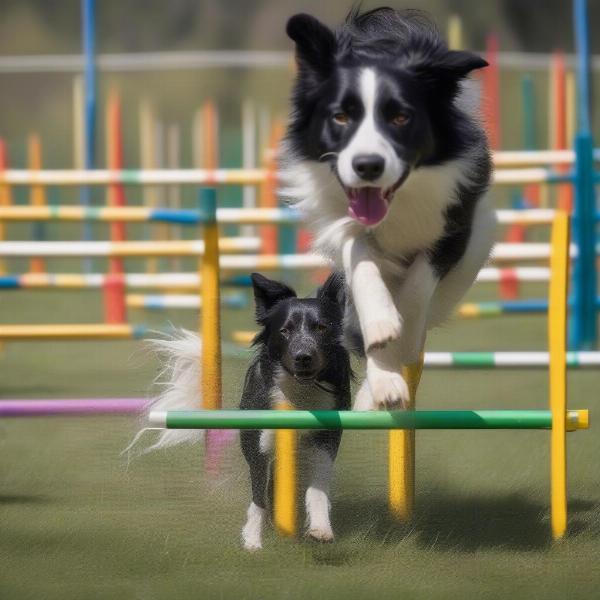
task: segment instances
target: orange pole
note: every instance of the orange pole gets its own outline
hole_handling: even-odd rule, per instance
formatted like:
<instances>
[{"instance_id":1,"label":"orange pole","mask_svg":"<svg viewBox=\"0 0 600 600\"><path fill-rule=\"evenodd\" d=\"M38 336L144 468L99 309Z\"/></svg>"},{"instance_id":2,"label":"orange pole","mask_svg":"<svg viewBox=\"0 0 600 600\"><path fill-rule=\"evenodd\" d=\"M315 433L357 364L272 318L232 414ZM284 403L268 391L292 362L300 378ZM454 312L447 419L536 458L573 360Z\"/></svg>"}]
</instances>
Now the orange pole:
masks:
<instances>
[{"instance_id":1,"label":"orange pole","mask_svg":"<svg viewBox=\"0 0 600 600\"><path fill-rule=\"evenodd\" d=\"M41 141L39 135L35 134L30 134L28 138L28 161L30 170L40 170L42 167L42 154ZM30 198L32 206L44 206L47 204L46 199L46 191L44 187L40 185L32 185ZM42 273L46 271L44 261L40 258L32 258L30 264L30 271L33 273ZM41 237L42 229L36 225L34 232L34 237Z\"/></svg>"},{"instance_id":2,"label":"orange pole","mask_svg":"<svg viewBox=\"0 0 600 600\"><path fill-rule=\"evenodd\" d=\"M552 134L552 148L561 150L568 148L567 131L567 100L566 77L566 69L565 58L563 52L558 51L553 54L551 65L552 75L550 79L552 87L552 91L554 114L550 116L554 121L550 124ZM563 183L558 185L557 189L558 199L558 208L569 212L572 210L573 200L573 186L568 183ZM568 165L558 165L556 170L560 173L564 173L569 171Z\"/></svg>"},{"instance_id":3,"label":"orange pole","mask_svg":"<svg viewBox=\"0 0 600 600\"><path fill-rule=\"evenodd\" d=\"M10 186L6 185L0 184L0 206L8 206L12 205L12 195ZM7 147L5 141L0 137L0 174L4 170L8 168L9 164ZM4 222L0 221L0 240L5 239L6 231L6 227ZM4 260L0 258L0 274L6 273L6 264Z\"/></svg>"},{"instance_id":4,"label":"orange pole","mask_svg":"<svg viewBox=\"0 0 600 600\"><path fill-rule=\"evenodd\" d=\"M109 270L103 284L104 317L105 323L126 323L127 318L126 297L124 278L124 262L122 257L110 257L109 262ZM123 169L123 150L121 110L120 99L117 91L113 89L109 94L106 112L106 161L108 169L119 170ZM110 184L107 188L107 205L120 207L125 206L126 202L123 184ZM110 237L112 242L121 242L126 240L126 231L124 222L117 221L110 224Z\"/></svg>"},{"instance_id":5,"label":"orange pole","mask_svg":"<svg viewBox=\"0 0 600 600\"><path fill-rule=\"evenodd\" d=\"M491 33L487 36L486 43L486 59L490 66L483 71L483 113L485 117L485 122L491 148L495 150L500 148L501 144L500 125L500 86L498 60L499 42L497 34Z\"/></svg>"}]
</instances>

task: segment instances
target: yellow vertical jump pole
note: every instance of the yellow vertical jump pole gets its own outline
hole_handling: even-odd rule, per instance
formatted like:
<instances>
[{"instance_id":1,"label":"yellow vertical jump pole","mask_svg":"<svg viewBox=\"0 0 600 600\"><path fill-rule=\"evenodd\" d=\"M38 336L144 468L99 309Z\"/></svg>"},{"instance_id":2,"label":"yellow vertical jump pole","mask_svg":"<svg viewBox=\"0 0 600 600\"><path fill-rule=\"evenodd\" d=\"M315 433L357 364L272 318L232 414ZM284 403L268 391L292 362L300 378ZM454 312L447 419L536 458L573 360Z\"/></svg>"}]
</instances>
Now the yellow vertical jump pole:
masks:
<instances>
[{"instance_id":1,"label":"yellow vertical jump pole","mask_svg":"<svg viewBox=\"0 0 600 600\"><path fill-rule=\"evenodd\" d=\"M297 532L297 464L296 458L297 446L297 432L293 430L275 430L275 438L274 453L275 457L273 478L274 488L274 523L280 534L287 536L295 536ZM294 407L287 403L281 403L276 408L280 410L288 410Z\"/></svg>"},{"instance_id":2,"label":"yellow vertical jump pole","mask_svg":"<svg viewBox=\"0 0 600 600\"><path fill-rule=\"evenodd\" d=\"M551 523L552 535L555 540L564 537L567 527L567 468L566 445L566 415L567 381L566 358L567 306L570 232L568 214L563 211L558 211L553 223L552 230L550 267L551 273L549 296L548 323L549 351L549 394L552 417L551 444Z\"/></svg>"},{"instance_id":3,"label":"yellow vertical jump pole","mask_svg":"<svg viewBox=\"0 0 600 600\"><path fill-rule=\"evenodd\" d=\"M201 356L201 379L200 384L202 404L201 408L209 410L221 409L222 403L221 347L219 270L218 223L216 217L216 191L213 187L200 190L200 209L204 215L204 237L205 249L200 268L200 291L202 306L200 327L203 346ZM218 467L217 437L221 432L208 430L205 436L205 444L204 467L206 472L214 474Z\"/></svg>"},{"instance_id":4,"label":"yellow vertical jump pole","mask_svg":"<svg viewBox=\"0 0 600 600\"><path fill-rule=\"evenodd\" d=\"M415 485L415 430L390 430L388 434L388 501L391 514L400 521L405 522L409 521L412 517L414 509ZM416 410L416 395L423 368L423 354L418 363L403 367L403 375L409 387L410 401L407 410Z\"/></svg>"},{"instance_id":5,"label":"yellow vertical jump pole","mask_svg":"<svg viewBox=\"0 0 600 600\"><path fill-rule=\"evenodd\" d=\"M200 260L200 279L202 283L200 287L201 303L202 307L200 331L203 343L201 378L202 408L212 410L221 408L222 391L221 370L220 308L219 270L218 225L216 217L216 191L213 187L200 190L200 210L204 216L204 255Z\"/></svg>"}]
</instances>

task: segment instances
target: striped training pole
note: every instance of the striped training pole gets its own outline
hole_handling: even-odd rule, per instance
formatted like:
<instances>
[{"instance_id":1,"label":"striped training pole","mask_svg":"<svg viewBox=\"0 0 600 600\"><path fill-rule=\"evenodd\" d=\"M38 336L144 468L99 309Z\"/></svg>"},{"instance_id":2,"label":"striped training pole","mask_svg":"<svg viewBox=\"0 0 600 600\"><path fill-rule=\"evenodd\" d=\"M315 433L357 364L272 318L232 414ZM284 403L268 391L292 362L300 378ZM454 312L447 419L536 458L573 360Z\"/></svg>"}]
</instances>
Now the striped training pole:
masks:
<instances>
[{"instance_id":1,"label":"striped training pole","mask_svg":"<svg viewBox=\"0 0 600 600\"><path fill-rule=\"evenodd\" d=\"M391 514L402 523L411 520L414 510L415 486L415 433L413 429L396 429L390 431L388 435L388 501ZM414 411L416 407L416 395L423 368L423 355L417 364L403 367L403 375L409 387L410 402L406 410Z\"/></svg>"},{"instance_id":2,"label":"striped training pole","mask_svg":"<svg viewBox=\"0 0 600 600\"><path fill-rule=\"evenodd\" d=\"M555 218L552 230L551 277L549 294L548 333L550 362L549 367L550 407L552 414L551 447L551 524L553 539L559 539L565 535L567 527L567 484L566 431L567 409L566 403L567 393L566 362L567 305L569 258L569 218L566 212L560 212Z\"/></svg>"}]
</instances>

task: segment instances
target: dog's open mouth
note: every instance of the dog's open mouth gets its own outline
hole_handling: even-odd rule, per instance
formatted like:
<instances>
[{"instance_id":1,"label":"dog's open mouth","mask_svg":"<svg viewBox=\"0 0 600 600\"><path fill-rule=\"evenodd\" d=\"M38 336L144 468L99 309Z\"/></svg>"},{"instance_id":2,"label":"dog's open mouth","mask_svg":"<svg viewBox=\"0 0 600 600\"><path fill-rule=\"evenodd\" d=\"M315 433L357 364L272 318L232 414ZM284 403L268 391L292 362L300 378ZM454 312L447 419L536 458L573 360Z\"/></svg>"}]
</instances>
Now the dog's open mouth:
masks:
<instances>
[{"instance_id":1,"label":"dog's open mouth","mask_svg":"<svg viewBox=\"0 0 600 600\"><path fill-rule=\"evenodd\" d=\"M394 185L386 189L379 187L373 187L369 186L357 188L344 187L349 202L348 209L349 215L363 225L372 227L380 223L386 216L393 196L404 180L406 176L402 176Z\"/></svg>"}]
</instances>

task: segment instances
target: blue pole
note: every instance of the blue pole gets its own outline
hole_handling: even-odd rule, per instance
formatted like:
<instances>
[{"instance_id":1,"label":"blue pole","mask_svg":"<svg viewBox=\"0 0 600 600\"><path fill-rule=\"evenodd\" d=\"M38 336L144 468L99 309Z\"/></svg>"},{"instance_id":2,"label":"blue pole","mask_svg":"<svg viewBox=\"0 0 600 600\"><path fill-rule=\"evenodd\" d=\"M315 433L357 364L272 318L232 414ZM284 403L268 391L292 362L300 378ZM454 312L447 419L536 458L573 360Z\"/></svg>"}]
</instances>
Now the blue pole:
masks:
<instances>
[{"instance_id":1,"label":"blue pole","mask_svg":"<svg viewBox=\"0 0 600 600\"><path fill-rule=\"evenodd\" d=\"M569 344L572 349L581 350L595 348L597 341L596 301L597 276L595 266L596 259L595 244L595 204L593 142L591 131L590 104L590 65L589 42L587 22L587 0L574 0L574 20L577 54L577 85L578 131L575 141L575 208L573 222L573 236L578 249L578 255L574 268L574 305L572 313Z\"/></svg>"},{"instance_id":2,"label":"blue pole","mask_svg":"<svg viewBox=\"0 0 600 600\"><path fill-rule=\"evenodd\" d=\"M591 134L590 103L591 94L590 89L590 57L589 38L587 22L587 0L574 0L574 19L577 59L577 105L578 129L579 133Z\"/></svg>"},{"instance_id":3,"label":"blue pole","mask_svg":"<svg viewBox=\"0 0 600 600\"><path fill-rule=\"evenodd\" d=\"M95 0L82 0L82 19L83 51L85 64L84 71L84 133L85 137L84 144L84 165L86 169L93 169L95 165L96 125L96 109L97 105L96 92L95 35ZM80 202L85 206L90 206L92 193L89 186L81 187ZM92 223L86 222L83 227L84 240L92 240ZM90 270L91 266L88 261L86 270Z\"/></svg>"}]
</instances>

